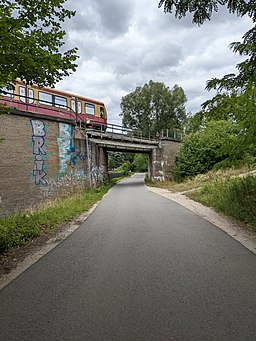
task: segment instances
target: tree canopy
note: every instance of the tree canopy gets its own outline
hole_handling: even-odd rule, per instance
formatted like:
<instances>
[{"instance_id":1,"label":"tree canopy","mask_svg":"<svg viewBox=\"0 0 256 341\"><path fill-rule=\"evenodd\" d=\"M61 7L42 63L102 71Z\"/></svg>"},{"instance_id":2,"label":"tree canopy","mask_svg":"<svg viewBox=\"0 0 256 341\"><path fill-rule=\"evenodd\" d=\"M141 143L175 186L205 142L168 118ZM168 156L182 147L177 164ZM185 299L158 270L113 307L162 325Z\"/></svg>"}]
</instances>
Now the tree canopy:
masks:
<instances>
[{"instance_id":1,"label":"tree canopy","mask_svg":"<svg viewBox=\"0 0 256 341\"><path fill-rule=\"evenodd\" d=\"M239 16L247 15L256 21L256 15L255 0L251 0L247 1L243 0L214 0L206 1L190 0L192 1L182 0L179 1L175 0L160 0L159 7L164 6L164 11L169 13L175 12L175 16L180 19L186 16L187 13L193 13L193 22L197 24L202 24L206 20L210 20L212 15L213 11L217 12L220 6L226 6L230 13L235 13Z\"/></svg>"},{"instance_id":2,"label":"tree canopy","mask_svg":"<svg viewBox=\"0 0 256 341\"><path fill-rule=\"evenodd\" d=\"M217 12L220 6L224 6L228 9L230 13L234 13L241 17L244 16L251 18L253 26L249 31L244 34L242 42L233 42L230 46L234 53L238 53L243 56L247 56L245 60L237 65L238 75L232 73L227 75L220 79L216 78L208 81L207 85L207 89L213 88L219 90L225 89L230 90L245 88L248 84L253 83L255 84L256 76L256 7L255 0L219 0L201 1L191 0L193 1L182 0L178 1L174 0L161 0L159 3L159 7L164 6L164 12L174 12L176 17L180 19L190 13L192 13L193 22L200 25L211 18L213 11Z\"/></svg>"},{"instance_id":3,"label":"tree canopy","mask_svg":"<svg viewBox=\"0 0 256 341\"><path fill-rule=\"evenodd\" d=\"M76 55L77 47L64 51L64 39L66 32L62 30L61 25L65 20L70 18L75 15L75 12L64 8L64 4L67 0L49 0L45 1L29 0L0 0L0 85L4 85L9 82L13 82L18 78L24 80L28 83L35 83L42 86L53 86L55 83L75 70L77 66L74 62L79 57Z\"/></svg>"},{"instance_id":4,"label":"tree canopy","mask_svg":"<svg viewBox=\"0 0 256 341\"><path fill-rule=\"evenodd\" d=\"M255 123L256 113L256 11L255 0L222 0L198 1L194 0L190 1L182 0L177 1L171 0L160 0L159 7L164 6L165 12L174 12L176 17L180 19L190 13L192 14L193 22L200 25L211 18L213 11L217 12L220 6L224 6L232 13L237 14L237 16L248 16L252 21L253 27L243 35L242 42L234 42L230 46L234 52L246 57L245 60L237 65L238 73L225 75L220 79L214 78L208 81L206 88L208 90L213 89L217 90L217 94L211 99L202 104L202 110L187 120L187 132L190 133L185 140L177 156L176 165L176 175L179 179L206 171L213 167L223 167L235 165L243 163L251 164L255 163L256 157L256 125ZM215 129L219 130L220 134L216 134ZM200 155L200 160L195 159ZM205 160L202 165L201 160Z\"/></svg>"},{"instance_id":5,"label":"tree canopy","mask_svg":"<svg viewBox=\"0 0 256 341\"><path fill-rule=\"evenodd\" d=\"M138 87L132 92L121 99L121 109L122 111L120 115L122 117L123 125L126 127L139 130L146 135L150 134L154 135L162 129L171 129L180 128L184 122L186 117L185 106L186 100L187 102L186 96L182 88L176 85L171 89L162 83L150 81L142 87Z\"/></svg>"}]
</instances>

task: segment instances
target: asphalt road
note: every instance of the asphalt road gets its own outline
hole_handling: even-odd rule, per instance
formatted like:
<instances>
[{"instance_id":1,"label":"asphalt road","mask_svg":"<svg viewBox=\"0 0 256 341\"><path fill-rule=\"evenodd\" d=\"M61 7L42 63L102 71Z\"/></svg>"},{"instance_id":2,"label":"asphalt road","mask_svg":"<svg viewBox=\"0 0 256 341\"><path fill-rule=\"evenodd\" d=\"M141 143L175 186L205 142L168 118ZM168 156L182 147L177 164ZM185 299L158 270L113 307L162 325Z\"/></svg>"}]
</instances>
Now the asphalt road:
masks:
<instances>
[{"instance_id":1,"label":"asphalt road","mask_svg":"<svg viewBox=\"0 0 256 341\"><path fill-rule=\"evenodd\" d=\"M134 177L126 179L112 189L85 223L63 242L13 281L0 292L1 317L0 340L23 341L65 341L152 340L237 340L241 341L256 340L256 256L215 226L174 202L150 192L143 184L143 176L137 173Z\"/></svg>"}]
</instances>

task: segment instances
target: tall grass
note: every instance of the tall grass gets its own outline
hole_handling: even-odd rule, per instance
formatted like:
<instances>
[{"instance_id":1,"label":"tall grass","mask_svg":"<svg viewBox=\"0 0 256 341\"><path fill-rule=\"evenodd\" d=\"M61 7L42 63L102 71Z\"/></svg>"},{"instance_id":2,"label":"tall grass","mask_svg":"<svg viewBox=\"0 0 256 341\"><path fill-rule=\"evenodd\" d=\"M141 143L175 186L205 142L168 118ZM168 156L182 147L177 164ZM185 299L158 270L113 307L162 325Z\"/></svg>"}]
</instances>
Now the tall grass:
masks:
<instances>
[{"instance_id":1,"label":"tall grass","mask_svg":"<svg viewBox=\"0 0 256 341\"><path fill-rule=\"evenodd\" d=\"M43 234L47 234L54 230L59 225L63 223L68 222L78 217L82 213L90 209L96 202L100 200L105 193L119 180L114 178L110 183L102 187L93 189L86 189L85 191L74 194L72 196L58 199L31 213L23 213L1 220L0 221L0 255L7 252L15 247L23 245L29 240Z\"/></svg>"},{"instance_id":2,"label":"tall grass","mask_svg":"<svg viewBox=\"0 0 256 341\"><path fill-rule=\"evenodd\" d=\"M256 230L256 176L248 176L243 178L233 178L217 179L205 185L199 190L186 194L191 198L205 205L213 207L218 211L250 225Z\"/></svg>"}]
</instances>

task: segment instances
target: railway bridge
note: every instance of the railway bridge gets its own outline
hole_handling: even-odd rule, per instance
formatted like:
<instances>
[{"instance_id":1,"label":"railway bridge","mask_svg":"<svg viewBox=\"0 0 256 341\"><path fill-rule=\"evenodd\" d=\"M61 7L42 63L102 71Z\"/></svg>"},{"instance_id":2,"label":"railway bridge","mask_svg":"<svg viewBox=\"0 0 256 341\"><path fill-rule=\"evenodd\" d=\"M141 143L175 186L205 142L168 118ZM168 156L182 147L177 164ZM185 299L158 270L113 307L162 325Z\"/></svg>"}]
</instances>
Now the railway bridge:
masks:
<instances>
[{"instance_id":1,"label":"railway bridge","mask_svg":"<svg viewBox=\"0 0 256 341\"><path fill-rule=\"evenodd\" d=\"M88 172L88 179L92 178L91 172L92 173L94 169L101 169L101 175L104 179L108 179L108 152L113 151L137 153L141 153L148 154L148 177L153 180L163 180L171 177L174 167L175 157L179 147L182 136L180 132L172 130L162 130L157 137L144 136L141 132L135 131L118 125L108 124L106 131L88 130L83 129L80 127L76 127L75 138L78 139L84 140L86 144L87 158Z\"/></svg>"}]
</instances>

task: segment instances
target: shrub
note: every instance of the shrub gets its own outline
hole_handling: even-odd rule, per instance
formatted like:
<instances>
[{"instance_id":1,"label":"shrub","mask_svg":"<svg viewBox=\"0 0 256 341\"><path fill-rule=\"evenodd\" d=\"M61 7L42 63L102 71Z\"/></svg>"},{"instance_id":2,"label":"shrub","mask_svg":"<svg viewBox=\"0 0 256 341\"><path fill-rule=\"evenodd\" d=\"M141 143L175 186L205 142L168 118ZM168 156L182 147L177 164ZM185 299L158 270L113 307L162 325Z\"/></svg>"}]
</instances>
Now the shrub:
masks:
<instances>
[{"instance_id":1,"label":"shrub","mask_svg":"<svg viewBox=\"0 0 256 341\"><path fill-rule=\"evenodd\" d=\"M214 165L225 159L229 156L229 147L233 142L235 138L232 132L232 125L230 122L219 120L221 121L211 121L206 124L205 127L195 133L189 134L182 143L179 151L177 154L175 164L174 179L178 181L200 174L212 169Z\"/></svg>"}]
</instances>

